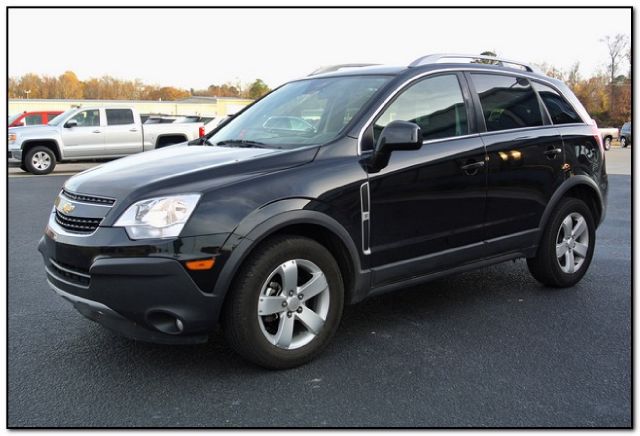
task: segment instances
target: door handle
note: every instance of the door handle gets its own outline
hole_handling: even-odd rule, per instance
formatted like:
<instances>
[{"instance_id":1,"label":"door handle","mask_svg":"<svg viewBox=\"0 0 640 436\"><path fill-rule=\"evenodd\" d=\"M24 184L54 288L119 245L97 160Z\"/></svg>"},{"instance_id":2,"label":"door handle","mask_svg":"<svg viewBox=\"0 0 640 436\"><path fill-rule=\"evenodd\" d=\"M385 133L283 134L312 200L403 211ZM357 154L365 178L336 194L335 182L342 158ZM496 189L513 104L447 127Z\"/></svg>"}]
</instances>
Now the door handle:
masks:
<instances>
[{"instance_id":1,"label":"door handle","mask_svg":"<svg viewBox=\"0 0 640 436\"><path fill-rule=\"evenodd\" d=\"M137 132L138 130L134 128L133 128L128 131L132 132Z\"/></svg>"},{"instance_id":2,"label":"door handle","mask_svg":"<svg viewBox=\"0 0 640 436\"><path fill-rule=\"evenodd\" d=\"M95 130L91 133L101 133L101 131L99 130Z\"/></svg>"},{"instance_id":3,"label":"door handle","mask_svg":"<svg viewBox=\"0 0 640 436\"><path fill-rule=\"evenodd\" d=\"M477 162L472 162L461 166L461 169L468 175L473 175L477 174L479 169L483 167L484 167L485 163L484 161L475 161Z\"/></svg>"},{"instance_id":4,"label":"door handle","mask_svg":"<svg viewBox=\"0 0 640 436\"><path fill-rule=\"evenodd\" d=\"M562 153L562 148L550 148L544 152L545 155L550 158L555 158L557 155Z\"/></svg>"}]
</instances>

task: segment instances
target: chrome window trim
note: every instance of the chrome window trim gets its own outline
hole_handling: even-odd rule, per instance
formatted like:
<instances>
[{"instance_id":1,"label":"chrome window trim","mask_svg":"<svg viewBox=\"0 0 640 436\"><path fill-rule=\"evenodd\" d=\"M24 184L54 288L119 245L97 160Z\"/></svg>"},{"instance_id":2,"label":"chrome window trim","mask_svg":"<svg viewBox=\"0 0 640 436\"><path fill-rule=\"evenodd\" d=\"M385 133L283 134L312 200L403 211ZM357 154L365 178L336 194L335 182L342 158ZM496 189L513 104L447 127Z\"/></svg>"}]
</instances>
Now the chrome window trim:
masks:
<instances>
[{"instance_id":1,"label":"chrome window trim","mask_svg":"<svg viewBox=\"0 0 640 436\"><path fill-rule=\"evenodd\" d=\"M550 81L542 77L531 77L531 73L528 74L515 71L497 71L489 69L483 69L463 67L450 67L427 71L412 77L401 84L384 100L367 120L359 132L358 137L357 152L358 156L362 155L362 140L364 133L372 124L374 120L391 100L403 90L404 88L421 79L428 76L444 72L473 72L481 74L486 74L486 73L520 77L541 82L557 91L566 99L561 91ZM545 125L488 132L478 132L477 135L482 134L490 134L502 132L508 132L526 129L535 129L545 127L556 127L561 125ZM468 135L462 135L443 138L440 138L436 141L442 141L460 138ZM579 125L585 125L588 123L584 122L575 124Z\"/></svg>"}]
</instances>

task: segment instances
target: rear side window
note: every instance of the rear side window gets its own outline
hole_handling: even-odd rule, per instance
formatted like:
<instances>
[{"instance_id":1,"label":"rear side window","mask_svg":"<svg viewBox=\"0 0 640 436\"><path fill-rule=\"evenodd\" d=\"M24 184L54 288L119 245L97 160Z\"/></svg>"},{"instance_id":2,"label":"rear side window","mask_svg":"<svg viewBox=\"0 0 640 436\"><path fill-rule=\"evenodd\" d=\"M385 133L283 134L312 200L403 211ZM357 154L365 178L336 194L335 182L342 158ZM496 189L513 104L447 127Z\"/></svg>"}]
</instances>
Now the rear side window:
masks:
<instances>
[{"instance_id":1,"label":"rear side window","mask_svg":"<svg viewBox=\"0 0 640 436\"><path fill-rule=\"evenodd\" d=\"M25 120L25 125L37 125L42 124L42 115L40 114L31 114L26 116L25 115L24 122Z\"/></svg>"},{"instance_id":2,"label":"rear side window","mask_svg":"<svg viewBox=\"0 0 640 436\"><path fill-rule=\"evenodd\" d=\"M134 124L133 112L129 109L106 109L107 125L119 125Z\"/></svg>"},{"instance_id":3,"label":"rear side window","mask_svg":"<svg viewBox=\"0 0 640 436\"><path fill-rule=\"evenodd\" d=\"M556 91L550 87L534 81L532 82L534 87L540 96L551 117L553 124L583 123L582 121L571 105Z\"/></svg>"},{"instance_id":4,"label":"rear side window","mask_svg":"<svg viewBox=\"0 0 640 436\"><path fill-rule=\"evenodd\" d=\"M413 122L420 126L424 140L431 140L466 135L468 131L467 114L460 85L456 75L443 75L424 79L404 91L381 115L374 124L374 142L378 139L383 128L391 122L397 120Z\"/></svg>"},{"instance_id":5,"label":"rear side window","mask_svg":"<svg viewBox=\"0 0 640 436\"><path fill-rule=\"evenodd\" d=\"M527 79L493 74L471 74L473 83L479 96L487 131L496 131L543 125L539 102L535 93Z\"/></svg>"}]
</instances>

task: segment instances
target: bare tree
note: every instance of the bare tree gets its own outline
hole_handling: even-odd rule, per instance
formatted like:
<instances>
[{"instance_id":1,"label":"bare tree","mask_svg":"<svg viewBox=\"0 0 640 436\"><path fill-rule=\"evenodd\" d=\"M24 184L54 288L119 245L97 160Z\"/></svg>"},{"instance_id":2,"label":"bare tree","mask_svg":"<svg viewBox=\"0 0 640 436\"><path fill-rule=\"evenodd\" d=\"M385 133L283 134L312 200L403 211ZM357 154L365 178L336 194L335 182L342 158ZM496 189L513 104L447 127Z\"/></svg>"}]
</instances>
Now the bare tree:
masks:
<instances>
[{"instance_id":1,"label":"bare tree","mask_svg":"<svg viewBox=\"0 0 640 436\"><path fill-rule=\"evenodd\" d=\"M625 50L628 45L628 36L624 34L617 34L613 36L608 35L601 39L607 46L609 53L609 59L608 70L610 77L610 110L612 114L615 107L615 80L622 60L627 54Z\"/></svg>"}]
</instances>

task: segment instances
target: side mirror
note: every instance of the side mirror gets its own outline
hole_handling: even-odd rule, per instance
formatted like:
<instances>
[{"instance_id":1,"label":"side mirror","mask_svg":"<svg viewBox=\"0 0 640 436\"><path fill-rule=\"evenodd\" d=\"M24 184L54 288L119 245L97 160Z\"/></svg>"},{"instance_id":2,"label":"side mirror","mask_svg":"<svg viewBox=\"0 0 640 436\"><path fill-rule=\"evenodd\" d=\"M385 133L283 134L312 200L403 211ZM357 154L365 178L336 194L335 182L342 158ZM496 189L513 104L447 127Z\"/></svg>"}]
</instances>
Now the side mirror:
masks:
<instances>
[{"instance_id":1,"label":"side mirror","mask_svg":"<svg viewBox=\"0 0 640 436\"><path fill-rule=\"evenodd\" d=\"M423 140L421 129L417 124L410 122L397 120L390 123L383 129L375 147L373 155L369 163L369 168L371 172L377 172L388 165L391 152L401 150L416 150L421 148Z\"/></svg>"},{"instance_id":2,"label":"side mirror","mask_svg":"<svg viewBox=\"0 0 640 436\"><path fill-rule=\"evenodd\" d=\"M71 128L79 126L77 120L71 119L65 123L65 128Z\"/></svg>"}]
</instances>

